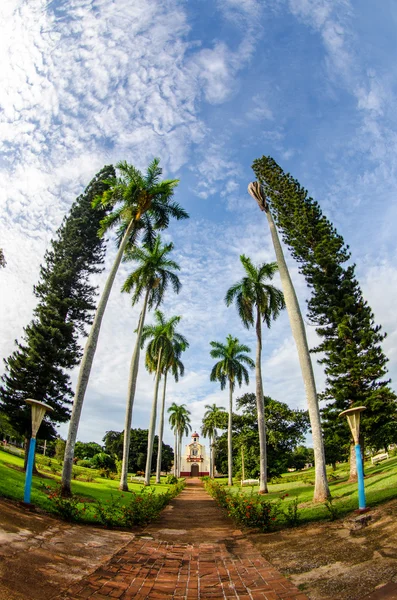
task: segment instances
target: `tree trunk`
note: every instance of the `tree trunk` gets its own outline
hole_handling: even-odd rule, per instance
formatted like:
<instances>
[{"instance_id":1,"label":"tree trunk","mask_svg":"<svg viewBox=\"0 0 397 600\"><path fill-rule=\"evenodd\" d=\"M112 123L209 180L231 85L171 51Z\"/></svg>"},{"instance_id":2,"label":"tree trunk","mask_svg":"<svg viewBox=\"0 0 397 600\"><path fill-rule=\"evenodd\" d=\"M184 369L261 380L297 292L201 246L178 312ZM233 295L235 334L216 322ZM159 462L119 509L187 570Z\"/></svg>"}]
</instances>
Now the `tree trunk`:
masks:
<instances>
[{"instance_id":1,"label":"tree trunk","mask_svg":"<svg viewBox=\"0 0 397 600\"><path fill-rule=\"evenodd\" d=\"M209 435L209 453L210 463L209 474L210 478L213 478L213 453L212 436Z\"/></svg>"},{"instance_id":2,"label":"tree trunk","mask_svg":"<svg viewBox=\"0 0 397 600\"><path fill-rule=\"evenodd\" d=\"M213 469L213 473L212 477L215 478L216 462L216 438L214 435L213 440L212 451Z\"/></svg>"},{"instance_id":3,"label":"tree trunk","mask_svg":"<svg viewBox=\"0 0 397 600\"><path fill-rule=\"evenodd\" d=\"M159 426L158 443L157 463L156 472L156 483L160 483L161 466L162 452L162 443L164 427L164 416L165 406L166 390L167 374L166 370L164 377L164 381L162 401Z\"/></svg>"},{"instance_id":4,"label":"tree trunk","mask_svg":"<svg viewBox=\"0 0 397 600\"><path fill-rule=\"evenodd\" d=\"M266 431L266 427L264 409L264 399L262 379L261 368L262 333L261 328L261 316L259 307L257 307L257 314L256 329L257 339L256 362L255 368L256 374L256 396L258 423L260 454L260 478L259 493L261 494L268 493L267 480L267 464Z\"/></svg>"},{"instance_id":5,"label":"tree trunk","mask_svg":"<svg viewBox=\"0 0 397 600\"><path fill-rule=\"evenodd\" d=\"M241 449L241 454L242 472L242 481L246 480L245 479L245 469L244 452L244 447L242 444Z\"/></svg>"},{"instance_id":6,"label":"tree trunk","mask_svg":"<svg viewBox=\"0 0 397 600\"><path fill-rule=\"evenodd\" d=\"M229 379L229 404L228 427L228 485L231 486L233 485L233 481L232 476L233 478L232 446L232 421L233 399L232 383Z\"/></svg>"},{"instance_id":7,"label":"tree trunk","mask_svg":"<svg viewBox=\"0 0 397 600\"><path fill-rule=\"evenodd\" d=\"M174 476L177 477L178 477L177 466L177 449L178 443L177 439L178 433L176 428L175 433L175 437L174 456Z\"/></svg>"},{"instance_id":8,"label":"tree trunk","mask_svg":"<svg viewBox=\"0 0 397 600\"><path fill-rule=\"evenodd\" d=\"M88 383L96 349L101 325L107 304L116 275L130 235L135 225L135 220L132 220L127 229L116 256L115 261L110 272L100 299L98 305L92 326L85 347L83 356L80 367L69 428L65 451L61 485L62 495L71 495L71 483L74 452L80 418L86 390Z\"/></svg>"},{"instance_id":9,"label":"tree trunk","mask_svg":"<svg viewBox=\"0 0 397 600\"><path fill-rule=\"evenodd\" d=\"M140 350L141 336L145 318L149 293L151 289L147 289L144 300L144 302L139 321L135 347L131 361L128 386L128 393L124 429L123 452L122 466L119 489L122 491L128 491L128 468L130 444L132 418L132 414L139 366Z\"/></svg>"},{"instance_id":10,"label":"tree trunk","mask_svg":"<svg viewBox=\"0 0 397 600\"><path fill-rule=\"evenodd\" d=\"M179 433L178 448L178 477L180 477L181 470L182 452L182 432Z\"/></svg>"},{"instance_id":11,"label":"tree trunk","mask_svg":"<svg viewBox=\"0 0 397 600\"><path fill-rule=\"evenodd\" d=\"M353 441L350 445L350 457L349 461L350 465L350 471L349 478L348 482L357 482L358 480L357 468L355 450L355 445Z\"/></svg>"},{"instance_id":12,"label":"tree trunk","mask_svg":"<svg viewBox=\"0 0 397 600\"><path fill-rule=\"evenodd\" d=\"M162 348L160 348L158 357L154 393L150 422L148 434L148 442L147 455L145 475L145 486L150 486L151 468L155 431L157 411L158 390L161 377L161 360Z\"/></svg>"},{"instance_id":13,"label":"tree trunk","mask_svg":"<svg viewBox=\"0 0 397 600\"><path fill-rule=\"evenodd\" d=\"M293 336L296 344L306 393L313 440L315 471L315 485L313 502L324 502L330 495L327 479L325 458L318 401L312 364L303 320L295 291L289 274L275 224L268 208L266 213L273 242L288 315Z\"/></svg>"}]
</instances>

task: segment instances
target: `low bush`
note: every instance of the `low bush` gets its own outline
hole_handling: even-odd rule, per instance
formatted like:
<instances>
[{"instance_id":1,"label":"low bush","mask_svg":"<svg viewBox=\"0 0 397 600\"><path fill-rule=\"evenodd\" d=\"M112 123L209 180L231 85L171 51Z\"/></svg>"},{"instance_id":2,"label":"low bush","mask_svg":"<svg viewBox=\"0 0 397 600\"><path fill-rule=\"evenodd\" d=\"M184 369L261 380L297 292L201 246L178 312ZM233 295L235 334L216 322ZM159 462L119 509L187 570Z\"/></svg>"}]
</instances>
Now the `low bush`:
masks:
<instances>
[{"instance_id":1,"label":"low bush","mask_svg":"<svg viewBox=\"0 0 397 600\"><path fill-rule=\"evenodd\" d=\"M76 464L77 464L78 467L91 468L93 467L91 460L87 459L80 459L82 460L78 460Z\"/></svg>"},{"instance_id":2,"label":"low bush","mask_svg":"<svg viewBox=\"0 0 397 600\"><path fill-rule=\"evenodd\" d=\"M329 497L329 499L325 501L324 505L328 512L330 516L330 520L332 521L336 520L339 516L339 512L337 508L333 503L333 499Z\"/></svg>"},{"instance_id":3,"label":"low bush","mask_svg":"<svg viewBox=\"0 0 397 600\"><path fill-rule=\"evenodd\" d=\"M263 531L269 531L274 527L277 516L281 514L279 502L272 502L267 500L261 495L252 493L248 495L242 492L233 493L224 486L211 480L205 480L205 486L207 490L222 507L226 509L228 513L237 523L245 526L258 528Z\"/></svg>"},{"instance_id":4,"label":"low bush","mask_svg":"<svg viewBox=\"0 0 397 600\"><path fill-rule=\"evenodd\" d=\"M106 501L97 500L93 502L87 502L79 496L62 497L60 486L54 487L42 485L43 490L50 501L53 511L66 521L83 522L96 522L108 527L130 527L136 525L145 525L151 522L169 502L175 496L184 488L185 483L183 481L171 486L164 494L156 494L154 489L145 486L138 492L133 492L129 495L123 494L116 496L112 495L110 499Z\"/></svg>"},{"instance_id":5,"label":"low bush","mask_svg":"<svg viewBox=\"0 0 397 600\"><path fill-rule=\"evenodd\" d=\"M82 502L80 497L73 495L69 497L62 497L61 492L61 486L53 487L43 484L41 486L43 491L51 502L54 512L57 514L63 519L67 521L76 521L80 520L81 513L81 509L79 506Z\"/></svg>"},{"instance_id":6,"label":"low bush","mask_svg":"<svg viewBox=\"0 0 397 600\"><path fill-rule=\"evenodd\" d=\"M104 452L100 452L93 456L91 460L91 464L95 467L93 468L101 469L109 471L116 471L116 467L115 458Z\"/></svg>"},{"instance_id":7,"label":"low bush","mask_svg":"<svg viewBox=\"0 0 397 600\"><path fill-rule=\"evenodd\" d=\"M298 498L296 498L288 503L283 511L283 516L287 525L290 527L294 527L298 525L300 519L299 512L298 502ZM281 498L284 499L285 496Z\"/></svg>"},{"instance_id":8,"label":"low bush","mask_svg":"<svg viewBox=\"0 0 397 600\"><path fill-rule=\"evenodd\" d=\"M168 474L165 480L166 485L167 484L177 484L178 482L178 478L171 474Z\"/></svg>"}]
</instances>

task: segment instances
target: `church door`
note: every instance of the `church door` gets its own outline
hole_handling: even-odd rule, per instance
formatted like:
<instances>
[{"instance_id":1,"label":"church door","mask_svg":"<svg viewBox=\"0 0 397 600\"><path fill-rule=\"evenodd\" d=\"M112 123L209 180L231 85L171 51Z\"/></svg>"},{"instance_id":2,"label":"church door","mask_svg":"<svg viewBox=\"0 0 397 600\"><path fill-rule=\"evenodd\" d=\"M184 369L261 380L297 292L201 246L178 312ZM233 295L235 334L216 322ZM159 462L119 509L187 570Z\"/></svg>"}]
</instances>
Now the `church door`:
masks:
<instances>
[{"instance_id":1,"label":"church door","mask_svg":"<svg viewBox=\"0 0 397 600\"><path fill-rule=\"evenodd\" d=\"M191 467L191 477L198 477L199 475L199 466L197 464L193 464Z\"/></svg>"}]
</instances>

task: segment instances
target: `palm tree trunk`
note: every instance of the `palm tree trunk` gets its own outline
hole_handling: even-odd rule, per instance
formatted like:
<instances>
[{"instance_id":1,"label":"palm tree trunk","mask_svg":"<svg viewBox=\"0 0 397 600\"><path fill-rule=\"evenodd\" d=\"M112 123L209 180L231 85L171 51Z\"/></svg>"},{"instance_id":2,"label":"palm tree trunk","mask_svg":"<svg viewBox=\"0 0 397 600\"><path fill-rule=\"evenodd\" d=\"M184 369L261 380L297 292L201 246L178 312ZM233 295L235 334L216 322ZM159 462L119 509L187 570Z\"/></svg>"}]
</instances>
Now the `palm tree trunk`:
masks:
<instances>
[{"instance_id":1,"label":"palm tree trunk","mask_svg":"<svg viewBox=\"0 0 397 600\"><path fill-rule=\"evenodd\" d=\"M161 464L162 454L162 443L164 427L164 416L165 406L166 390L167 374L166 370L164 377L164 381L162 401L159 426L158 443L157 463L156 472L156 483L160 483Z\"/></svg>"},{"instance_id":2,"label":"palm tree trunk","mask_svg":"<svg viewBox=\"0 0 397 600\"><path fill-rule=\"evenodd\" d=\"M176 428L175 433L175 438L174 443L175 441L174 452L174 476L177 477L178 477L177 468L177 455L178 455L177 451L178 441L177 442L178 436L178 431Z\"/></svg>"},{"instance_id":3,"label":"palm tree trunk","mask_svg":"<svg viewBox=\"0 0 397 600\"><path fill-rule=\"evenodd\" d=\"M229 379L229 404L228 427L228 485L231 486L234 484L232 479L233 475L232 470L232 422L233 398L232 382Z\"/></svg>"},{"instance_id":4,"label":"palm tree trunk","mask_svg":"<svg viewBox=\"0 0 397 600\"><path fill-rule=\"evenodd\" d=\"M213 439L213 445L212 450L213 462L212 466L213 470L212 478L215 478L215 471L216 449L216 436L214 436Z\"/></svg>"},{"instance_id":5,"label":"palm tree trunk","mask_svg":"<svg viewBox=\"0 0 397 600\"><path fill-rule=\"evenodd\" d=\"M80 367L69 428L65 451L62 478L62 495L71 495L71 484L74 450L82 408L92 366L97 345L101 324L116 275L130 235L135 225L135 220L131 220L121 243L98 305L92 326L85 347Z\"/></svg>"},{"instance_id":6,"label":"palm tree trunk","mask_svg":"<svg viewBox=\"0 0 397 600\"><path fill-rule=\"evenodd\" d=\"M242 445L241 448L241 454L242 472L242 479L244 482L245 478L245 467L244 450L244 445Z\"/></svg>"},{"instance_id":7,"label":"palm tree trunk","mask_svg":"<svg viewBox=\"0 0 397 600\"><path fill-rule=\"evenodd\" d=\"M160 348L158 357L156 375L154 393L151 416L148 434L148 442L147 455L145 475L145 486L150 486L151 468L155 431L157 411L157 406L158 392L161 375L161 360L162 348Z\"/></svg>"},{"instance_id":8,"label":"palm tree trunk","mask_svg":"<svg viewBox=\"0 0 397 600\"><path fill-rule=\"evenodd\" d=\"M212 437L213 436L209 435L209 460L210 458L209 475L211 479L213 476L213 454L212 441Z\"/></svg>"},{"instance_id":9,"label":"palm tree trunk","mask_svg":"<svg viewBox=\"0 0 397 600\"><path fill-rule=\"evenodd\" d=\"M182 447L182 433L180 430L179 434L178 445L178 477L180 477L181 469L181 459L182 451L181 453Z\"/></svg>"},{"instance_id":10,"label":"palm tree trunk","mask_svg":"<svg viewBox=\"0 0 397 600\"><path fill-rule=\"evenodd\" d=\"M303 320L295 291L289 274L275 224L269 209L265 210L268 221L274 247L288 315L292 332L297 348L306 394L313 441L315 468L315 485L313 502L322 502L330 497L330 493L327 480L325 458L318 401L312 364Z\"/></svg>"},{"instance_id":11,"label":"palm tree trunk","mask_svg":"<svg viewBox=\"0 0 397 600\"><path fill-rule=\"evenodd\" d=\"M145 319L148 299L150 291L151 290L147 289L139 322L135 347L131 361L128 386L128 393L124 429L123 452L122 466L119 489L122 491L128 491L128 468L131 432L132 414L139 366L140 348L141 335Z\"/></svg>"},{"instance_id":12,"label":"palm tree trunk","mask_svg":"<svg viewBox=\"0 0 397 600\"><path fill-rule=\"evenodd\" d=\"M259 440L260 452L260 478L259 493L261 494L268 493L267 480L267 466L266 427L264 409L264 399L262 378L261 369L262 332L261 327L261 315L259 307L257 307L256 331L257 337L256 363L255 367L256 373L256 398L258 421Z\"/></svg>"}]
</instances>

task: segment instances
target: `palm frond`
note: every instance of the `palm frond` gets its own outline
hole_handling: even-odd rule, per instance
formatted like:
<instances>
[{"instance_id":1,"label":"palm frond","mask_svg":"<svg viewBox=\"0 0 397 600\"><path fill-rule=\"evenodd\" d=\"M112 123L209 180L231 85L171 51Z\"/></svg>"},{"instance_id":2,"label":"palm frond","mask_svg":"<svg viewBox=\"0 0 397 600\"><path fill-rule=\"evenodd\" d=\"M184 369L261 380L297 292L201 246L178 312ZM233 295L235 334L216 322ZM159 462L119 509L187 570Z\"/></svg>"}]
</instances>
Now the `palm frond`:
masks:
<instances>
[{"instance_id":1,"label":"palm frond","mask_svg":"<svg viewBox=\"0 0 397 600\"><path fill-rule=\"evenodd\" d=\"M162 169L159 167L160 159L158 158L154 158L147 168L147 173L145 178L146 188L153 188L157 184L160 177L162 173Z\"/></svg>"}]
</instances>

